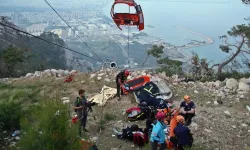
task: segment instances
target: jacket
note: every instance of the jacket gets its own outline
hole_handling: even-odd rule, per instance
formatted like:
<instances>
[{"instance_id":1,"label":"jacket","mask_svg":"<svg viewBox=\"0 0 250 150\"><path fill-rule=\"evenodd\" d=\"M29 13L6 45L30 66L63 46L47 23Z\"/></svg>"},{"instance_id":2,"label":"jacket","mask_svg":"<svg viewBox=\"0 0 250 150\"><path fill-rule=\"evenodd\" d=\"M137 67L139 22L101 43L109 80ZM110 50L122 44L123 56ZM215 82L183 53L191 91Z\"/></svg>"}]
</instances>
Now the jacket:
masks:
<instances>
[{"instance_id":1,"label":"jacket","mask_svg":"<svg viewBox=\"0 0 250 150\"><path fill-rule=\"evenodd\" d=\"M189 128L181 124L178 124L174 130L174 132L178 140L178 144L180 144L184 146L190 145L192 143L192 139L191 137Z\"/></svg>"},{"instance_id":2,"label":"jacket","mask_svg":"<svg viewBox=\"0 0 250 150\"><path fill-rule=\"evenodd\" d=\"M162 144L163 143L165 143L165 136L164 129L168 127L163 123L162 123L159 121L158 120L155 126L153 123L153 129L150 137L150 141L152 142L157 141Z\"/></svg>"}]
</instances>

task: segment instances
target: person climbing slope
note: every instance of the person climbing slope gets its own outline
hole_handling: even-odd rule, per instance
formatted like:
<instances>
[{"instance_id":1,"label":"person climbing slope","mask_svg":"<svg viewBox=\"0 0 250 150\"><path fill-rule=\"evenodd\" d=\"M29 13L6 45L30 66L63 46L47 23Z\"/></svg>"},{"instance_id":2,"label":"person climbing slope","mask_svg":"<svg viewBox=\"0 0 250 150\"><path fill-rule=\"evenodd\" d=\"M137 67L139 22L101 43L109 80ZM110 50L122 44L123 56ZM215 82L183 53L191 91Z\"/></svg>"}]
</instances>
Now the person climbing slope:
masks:
<instances>
[{"instance_id":1,"label":"person climbing slope","mask_svg":"<svg viewBox=\"0 0 250 150\"><path fill-rule=\"evenodd\" d=\"M120 72L119 72L116 77L117 92L117 96L119 101L120 99L120 94L123 95L123 91L122 91L121 87L127 79L127 78L129 75L130 74L128 70L124 70Z\"/></svg>"},{"instance_id":2,"label":"person climbing slope","mask_svg":"<svg viewBox=\"0 0 250 150\"><path fill-rule=\"evenodd\" d=\"M177 148L181 150L184 150L185 147L191 148L193 141L192 135L189 128L185 126L184 127L185 121L185 120L183 116L179 115L176 117L177 123L177 125L174 130L175 136L177 139Z\"/></svg>"},{"instance_id":3,"label":"person climbing slope","mask_svg":"<svg viewBox=\"0 0 250 150\"><path fill-rule=\"evenodd\" d=\"M166 146L165 141L165 134L164 129L168 128L167 127L164 123L164 119L166 115L161 111L157 113L156 116L157 121L155 125L153 125L153 127L150 139L151 143L151 150L157 150L158 144L159 142L160 146L160 150L164 150Z\"/></svg>"}]
</instances>

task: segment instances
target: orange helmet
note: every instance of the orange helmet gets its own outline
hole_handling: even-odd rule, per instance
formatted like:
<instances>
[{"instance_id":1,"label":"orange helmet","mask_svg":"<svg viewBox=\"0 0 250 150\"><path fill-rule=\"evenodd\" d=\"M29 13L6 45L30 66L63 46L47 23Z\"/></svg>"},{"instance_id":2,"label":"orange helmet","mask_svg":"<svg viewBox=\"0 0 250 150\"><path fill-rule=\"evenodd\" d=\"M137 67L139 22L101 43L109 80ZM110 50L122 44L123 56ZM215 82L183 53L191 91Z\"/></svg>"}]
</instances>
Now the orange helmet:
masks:
<instances>
[{"instance_id":1,"label":"orange helmet","mask_svg":"<svg viewBox=\"0 0 250 150\"><path fill-rule=\"evenodd\" d=\"M191 99L190 96L186 95L184 96L184 100L190 100Z\"/></svg>"},{"instance_id":2,"label":"orange helmet","mask_svg":"<svg viewBox=\"0 0 250 150\"><path fill-rule=\"evenodd\" d=\"M175 117L177 118L176 119L178 123L183 123L185 120L183 116L179 115Z\"/></svg>"}]
</instances>

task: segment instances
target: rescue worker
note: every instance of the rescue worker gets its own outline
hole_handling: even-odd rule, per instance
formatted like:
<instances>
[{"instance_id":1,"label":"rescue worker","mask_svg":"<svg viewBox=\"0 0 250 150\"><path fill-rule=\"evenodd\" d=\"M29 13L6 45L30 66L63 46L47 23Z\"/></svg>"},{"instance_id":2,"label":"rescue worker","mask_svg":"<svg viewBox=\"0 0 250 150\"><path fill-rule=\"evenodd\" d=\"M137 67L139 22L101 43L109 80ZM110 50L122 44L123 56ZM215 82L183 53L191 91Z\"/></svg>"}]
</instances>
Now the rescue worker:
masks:
<instances>
[{"instance_id":1,"label":"rescue worker","mask_svg":"<svg viewBox=\"0 0 250 150\"><path fill-rule=\"evenodd\" d=\"M184 111L181 111L180 114L181 115L185 118L186 126L190 125L192 121L192 119L195 115L195 107L196 107L194 103L191 99L190 96L186 95L184 97L184 101L181 102L179 107L178 107L174 113L175 115L175 113L180 111L181 108L184 108Z\"/></svg>"},{"instance_id":2,"label":"rescue worker","mask_svg":"<svg viewBox=\"0 0 250 150\"><path fill-rule=\"evenodd\" d=\"M192 135L189 128L185 126L184 127L185 120L183 116L179 115L176 117L177 123L177 125L174 130L175 137L177 138L177 148L181 150L185 150L183 149L187 147L190 148L191 148L193 140Z\"/></svg>"},{"instance_id":3,"label":"rescue worker","mask_svg":"<svg viewBox=\"0 0 250 150\"><path fill-rule=\"evenodd\" d=\"M151 150L157 150L158 144L160 144L160 150L164 150L166 148L165 139L165 134L164 129L168 128L167 127L164 122L164 119L166 115L162 112L161 111L157 113L156 116L157 121L155 125L153 125L153 127L152 132L150 137L151 145Z\"/></svg>"},{"instance_id":4,"label":"rescue worker","mask_svg":"<svg viewBox=\"0 0 250 150\"><path fill-rule=\"evenodd\" d=\"M76 101L75 101L73 109L74 109L77 114L78 117L80 121L80 126L79 133L81 137L81 131L89 132L88 131L86 128L86 124L87 120L88 110L87 111L88 106L87 106L89 102L87 100L85 96L85 90L81 89L78 91L79 97L77 97Z\"/></svg>"},{"instance_id":5,"label":"rescue worker","mask_svg":"<svg viewBox=\"0 0 250 150\"><path fill-rule=\"evenodd\" d=\"M120 99L120 92L122 96L123 94L123 89L122 91L121 87L127 79L127 78L129 75L130 74L128 70L125 70L121 71L121 72L117 74L116 78L117 92L117 96L119 101Z\"/></svg>"}]
</instances>

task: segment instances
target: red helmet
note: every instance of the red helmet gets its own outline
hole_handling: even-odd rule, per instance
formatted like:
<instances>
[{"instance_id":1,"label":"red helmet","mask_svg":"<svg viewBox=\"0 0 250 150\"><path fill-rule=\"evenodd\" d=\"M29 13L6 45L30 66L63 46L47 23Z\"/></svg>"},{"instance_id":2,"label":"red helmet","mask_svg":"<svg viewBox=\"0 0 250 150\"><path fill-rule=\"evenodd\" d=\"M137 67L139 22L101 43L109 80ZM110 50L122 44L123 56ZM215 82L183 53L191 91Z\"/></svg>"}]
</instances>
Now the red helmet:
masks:
<instances>
[{"instance_id":1,"label":"red helmet","mask_svg":"<svg viewBox=\"0 0 250 150\"><path fill-rule=\"evenodd\" d=\"M164 112L160 111L156 114L156 119L162 119L166 117L166 114Z\"/></svg>"},{"instance_id":2,"label":"red helmet","mask_svg":"<svg viewBox=\"0 0 250 150\"><path fill-rule=\"evenodd\" d=\"M129 76L129 71L128 70L124 70L124 74L125 76Z\"/></svg>"}]
</instances>

